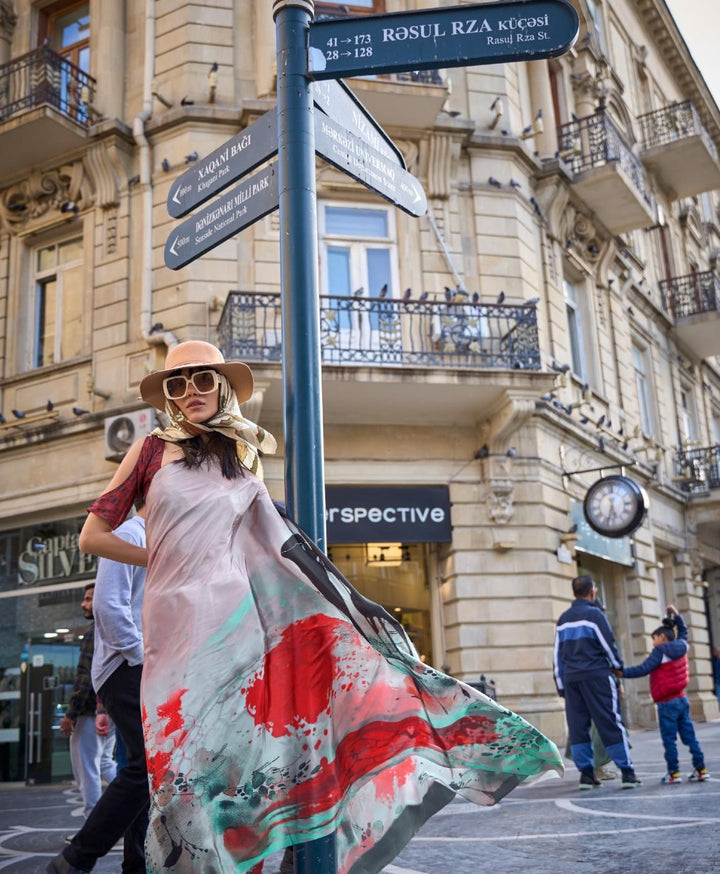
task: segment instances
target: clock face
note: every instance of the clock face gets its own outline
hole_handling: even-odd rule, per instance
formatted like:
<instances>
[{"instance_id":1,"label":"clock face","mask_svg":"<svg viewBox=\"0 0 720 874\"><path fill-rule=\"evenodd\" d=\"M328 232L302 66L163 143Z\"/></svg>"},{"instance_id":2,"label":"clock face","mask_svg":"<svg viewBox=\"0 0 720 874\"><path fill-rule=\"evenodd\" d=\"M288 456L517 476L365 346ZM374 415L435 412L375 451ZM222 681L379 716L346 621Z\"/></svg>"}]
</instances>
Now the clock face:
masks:
<instances>
[{"instance_id":1,"label":"clock face","mask_svg":"<svg viewBox=\"0 0 720 874\"><path fill-rule=\"evenodd\" d=\"M584 511L587 521L594 530L605 536L619 538L627 535L639 527L647 509L647 497L643 489L627 476L612 475L601 479L589 488L584 501Z\"/></svg>"}]
</instances>

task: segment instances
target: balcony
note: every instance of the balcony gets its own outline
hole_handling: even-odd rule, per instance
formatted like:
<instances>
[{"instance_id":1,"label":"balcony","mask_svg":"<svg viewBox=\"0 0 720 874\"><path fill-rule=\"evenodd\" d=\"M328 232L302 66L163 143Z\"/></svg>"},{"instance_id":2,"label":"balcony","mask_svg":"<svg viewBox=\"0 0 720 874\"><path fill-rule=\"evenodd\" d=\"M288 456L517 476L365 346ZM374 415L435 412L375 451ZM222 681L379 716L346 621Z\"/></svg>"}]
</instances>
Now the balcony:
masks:
<instances>
[{"instance_id":1,"label":"balcony","mask_svg":"<svg viewBox=\"0 0 720 874\"><path fill-rule=\"evenodd\" d=\"M320 300L321 349L326 416L346 422L359 421L426 421L432 407L432 420L474 421L480 411L499 402L504 392L513 390L538 396L553 386L553 375L539 372L541 367L535 305L504 305L471 303L466 295L455 295L460 300L441 301L323 296ZM229 293L218 327L219 344L227 358L244 360L252 365L259 382L268 381L266 400L272 410L280 410L282 343L280 294L238 291Z\"/></svg>"},{"instance_id":2,"label":"balcony","mask_svg":"<svg viewBox=\"0 0 720 874\"><path fill-rule=\"evenodd\" d=\"M424 129L433 125L448 96L447 86L437 70L426 70L352 78L349 83L356 94L376 120L382 125Z\"/></svg>"},{"instance_id":3,"label":"balcony","mask_svg":"<svg viewBox=\"0 0 720 874\"><path fill-rule=\"evenodd\" d=\"M710 270L664 280L659 283L663 307L674 321L677 339L703 359L720 354L720 278L715 271Z\"/></svg>"},{"instance_id":4,"label":"balcony","mask_svg":"<svg viewBox=\"0 0 720 874\"><path fill-rule=\"evenodd\" d=\"M700 541L716 546L720 538L720 443L706 447L689 448L683 447L676 452L675 461L677 475L675 480L692 500L694 521Z\"/></svg>"},{"instance_id":5,"label":"balcony","mask_svg":"<svg viewBox=\"0 0 720 874\"><path fill-rule=\"evenodd\" d=\"M720 164L716 147L691 101L684 101L638 117L641 128L642 151L641 156L644 163L658 178L664 188L673 193L675 199L691 196L720 188Z\"/></svg>"},{"instance_id":6,"label":"balcony","mask_svg":"<svg viewBox=\"0 0 720 874\"><path fill-rule=\"evenodd\" d=\"M383 126L396 126L423 129L433 125L449 94L448 87L437 70L422 70L399 73L373 74L366 76L353 77L348 83L373 117ZM365 13L378 12L378 4L372 3L356 7L352 5L315 3L315 20L320 21L360 16Z\"/></svg>"},{"instance_id":7,"label":"balcony","mask_svg":"<svg viewBox=\"0 0 720 874\"><path fill-rule=\"evenodd\" d=\"M1 176L10 176L28 166L42 162L75 148L85 140L88 127L93 122L95 81L83 71L49 48L44 46L0 66L0 149L3 155Z\"/></svg>"},{"instance_id":8,"label":"balcony","mask_svg":"<svg viewBox=\"0 0 720 874\"><path fill-rule=\"evenodd\" d=\"M592 115L558 127L559 155L572 171L574 176L573 189L595 213L612 234L619 234L651 225L655 223L655 205L642 164L606 113L601 111Z\"/></svg>"},{"instance_id":9,"label":"balcony","mask_svg":"<svg viewBox=\"0 0 720 874\"><path fill-rule=\"evenodd\" d=\"M713 489L720 489L720 445L716 444L712 446L689 449L685 448L678 450L676 457L677 480L680 484L682 489L693 494L704 494Z\"/></svg>"}]
</instances>

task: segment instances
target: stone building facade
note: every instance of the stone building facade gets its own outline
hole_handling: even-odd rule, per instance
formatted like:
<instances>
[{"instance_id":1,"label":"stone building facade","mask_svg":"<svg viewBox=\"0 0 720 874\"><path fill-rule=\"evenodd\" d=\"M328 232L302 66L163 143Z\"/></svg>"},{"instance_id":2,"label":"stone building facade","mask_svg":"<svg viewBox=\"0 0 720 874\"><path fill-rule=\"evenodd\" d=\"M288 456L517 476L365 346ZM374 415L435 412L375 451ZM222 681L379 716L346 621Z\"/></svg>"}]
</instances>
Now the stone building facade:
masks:
<instances>
[{"instance_id":1,"label":"stone building facade","mask_svg":"<svg viewBox=\"0 0 720 874\"><path fill-rule=\"evenodd\" d=\"M561 58L349 79L348 84L397 145L428 196L428 215L413 219L318 159L318 231L329 552L359 588L400 616L425 659L470 682L492 677L498 697L560 742L565 718L552 679L553 628L579 571L595 576L626 662L642 660L667 602L685 614L692 636L690 698L696 718L716 716L709 647L720 642L720 342L719 111L663 0L571 0L581 20L578 42ZM51 727L62 708L82 627L78 602L96 564L76 548L85 508L105 486L129 442L157 424L138 398L139 379L161 365L167 348L182 339L207 338L253 366L257 389L245 412L280 437L279 456L265 459L266 480L274 497L283 497L279 225L276 211L177 272L164 266L163 247L176 226L165 204L176 177L276 106L275 34L271 0L56 2L0 0L0 598L1 779L61 779L69 765ZM646 491L650 509L633 535L612 539L593 532L582 513L586 491L599 477L622 472ZM315 3L315 16L400 12L446 5L416 0L367 0L355 4ZM645 682L627 683L627 712L631 725L652 725L655 715Z\"/></svg>"}]
</instances>

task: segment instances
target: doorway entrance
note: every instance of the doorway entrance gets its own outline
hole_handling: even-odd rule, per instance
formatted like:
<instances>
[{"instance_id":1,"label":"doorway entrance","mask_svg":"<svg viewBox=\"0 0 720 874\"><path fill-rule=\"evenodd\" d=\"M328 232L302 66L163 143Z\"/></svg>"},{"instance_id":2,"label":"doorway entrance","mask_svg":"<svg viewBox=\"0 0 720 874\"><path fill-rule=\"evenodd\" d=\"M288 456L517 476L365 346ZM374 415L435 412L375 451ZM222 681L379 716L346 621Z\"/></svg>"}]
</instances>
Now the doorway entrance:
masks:
<instances>
[{"instance_id":1,"label":"doorway entrance","mask_svg":"<svg viewBox=\"0 0 720 874\"><path fill-rule=\"evenodd\" d=\"M61 782L73 779L68 740L59 730L61 720L65 714L72 693L80 650L80 640L70 640L51 644L38 640L29 642L27 648L28 657L20 676L20 713L19 738L21 745L19 750L24 772L22 777L28 784Z\"/></svg>"},{"instance_id":2,"label":"doorway entrance","mask_svg":"<svg viewBox=\"0 0 720 874\"><path fill-rule=\"evenodd\" d=\"M431 592L427 567L427 545L416 543L409 544L395 543L367 543L363 544L332 544L329 549L331 559L340 571L363 595L381 605L401 623L417 650L423 663L433 664L433 647L431 613Z\"/></svg>"},{"instance_id":3,"label":"doorway entrance","mask_svg":"<svg viewBox=\"0 0 720 874\"><path fill-rule=\"evenodd\" d=\"M0 593L0 614L3 618L0 628L0 781L7 782L50 783L72 780L68 738L60 733L59 726L64 715L73 689L82 638L88 625L80 609L85 581L71 583L68 587L45 586L18 594Z\"/></svg>"}]
</instances>

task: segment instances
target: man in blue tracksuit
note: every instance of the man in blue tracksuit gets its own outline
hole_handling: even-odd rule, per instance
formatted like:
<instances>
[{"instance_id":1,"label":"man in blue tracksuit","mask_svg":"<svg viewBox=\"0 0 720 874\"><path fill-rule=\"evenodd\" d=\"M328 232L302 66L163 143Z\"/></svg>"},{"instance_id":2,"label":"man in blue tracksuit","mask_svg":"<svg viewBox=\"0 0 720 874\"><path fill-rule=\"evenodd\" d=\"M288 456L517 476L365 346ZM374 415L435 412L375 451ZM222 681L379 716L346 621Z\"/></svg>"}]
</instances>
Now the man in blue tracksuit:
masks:
<instances>
[{"instance_id":1,"label":"man in blue tracksuit","mask_svg":"<svg viewBox=\"0 0 720 874\"><path fill-rule=\"evenodd\" d=\"M612 669L622 670L623 664L616 646L612 630L602 610L593 604L597 593L591 576L583 575L573 579L572 585L575 598L571 607L561 615L557 622L554 652L554 674L559 694L564 698L573 761L580 772L580 789L591 789L601 785L594 772L590 725L594 723L607 751L622 773L622 789L636 788L640 783L635 774L620 710L620 697Z\"/></svg>"}]
</instances>

